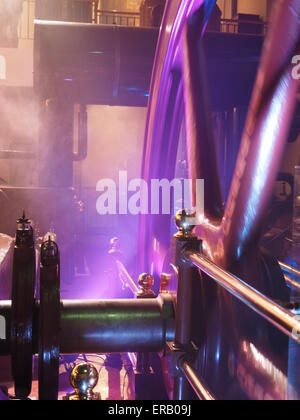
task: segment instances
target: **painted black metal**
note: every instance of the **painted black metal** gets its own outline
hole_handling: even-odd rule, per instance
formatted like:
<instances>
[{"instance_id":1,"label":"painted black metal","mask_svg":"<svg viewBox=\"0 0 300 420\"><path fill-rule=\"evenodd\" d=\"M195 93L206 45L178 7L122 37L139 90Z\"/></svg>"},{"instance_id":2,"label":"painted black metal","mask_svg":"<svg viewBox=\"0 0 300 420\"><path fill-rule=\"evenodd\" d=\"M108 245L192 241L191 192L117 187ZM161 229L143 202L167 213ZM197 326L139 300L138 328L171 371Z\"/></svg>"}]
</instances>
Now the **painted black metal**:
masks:
<instances>
[{"instance_id":1,"label":"painted black metal","mask_svg":"<svg viewBox=\"0 0 300 420\"><path fill-rule=\"evenodd\" d=\"M33 336L33 315L35 288L36 267L35 258L35 254L34 231L31 223L23 213L23 217L17 221L17 228L13 264L12 304L11 315L11 344L12 368L15 385L15 394L18 399L27 399L31 391L32 373L32 360L33 346L32 342Z\"/></svg>"},{"instance_id":2,"label":"painted black metal","mask_svg":"<svg viewBox=\"0 0 300 420\"><path fill-rule=\"evenodd\" d=\"M151 75L158 36L158 29L138 28L132 28L116 26L38 21L35 26L34 81L35 88L42 100L60 96L71 103L135 106L147 106Z\"/></svg>"}]
</instances>

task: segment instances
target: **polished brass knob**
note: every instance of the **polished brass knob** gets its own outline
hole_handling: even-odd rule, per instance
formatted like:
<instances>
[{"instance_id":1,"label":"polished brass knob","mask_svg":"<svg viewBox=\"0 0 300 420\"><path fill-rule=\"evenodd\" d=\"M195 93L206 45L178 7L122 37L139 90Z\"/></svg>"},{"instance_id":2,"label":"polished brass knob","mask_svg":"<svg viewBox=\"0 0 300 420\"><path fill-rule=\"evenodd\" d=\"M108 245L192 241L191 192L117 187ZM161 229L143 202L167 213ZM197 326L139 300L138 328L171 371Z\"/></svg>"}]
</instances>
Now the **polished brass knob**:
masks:
<instances>
[{"instance_id":1,"label":"polished brass knob","mask_svg":"<svg viewBox=\"0 0 300 420\"><path fill-rule=\"evenodd\" d=\"M76 366L72 371L70 377L70 381L71 385L74 389L74 394L69 395L64 398L66 400L78 400L76 401L85 400L101 400L101 397L99 393L94 393L93 390L98 385L99 375L97 369L91 364L87 363L83 363Z\"/></svg>"},{"instance_id":2,"label":"polished brass knob","mask_svg":"<svg viewBox=\"0 0 300 420\"><path fill-rule=\"evenodd\" d=\"M155 294L152 290L152 288L154 284L154 279L152 275L146 273L142 273L144 274L141 274L138 280L138 284L140 289L138 293L137 292L137 297L142 298L154 298Z\"/></svg>"},{"instance_id":3,"label":"polished brass knob","mask_svg":"<svg viewBox=\"0 0 300 420\"><path fill-rule=\"evenodd\" d=\"M162 273L161 275L160 282L160 294L168 293L168 288L171 281L172 276L171 275L166 273Z\"/></svg>"},{"instance_id":4,"label":"polished brass knob","mask_svg":"<svg viewBox=\"0 0 300 420\"><path fill-rule=\"evenodd\" d=\"M178 229L178 234L175 236L178 238L184 238L188 239L192 237L193 237L193 231L196 225L195 223L196 213L194 212L190 212L186 210L182 210L178 212L177 213L175 217L175 222Z\"/></svg>"}]
</instances>

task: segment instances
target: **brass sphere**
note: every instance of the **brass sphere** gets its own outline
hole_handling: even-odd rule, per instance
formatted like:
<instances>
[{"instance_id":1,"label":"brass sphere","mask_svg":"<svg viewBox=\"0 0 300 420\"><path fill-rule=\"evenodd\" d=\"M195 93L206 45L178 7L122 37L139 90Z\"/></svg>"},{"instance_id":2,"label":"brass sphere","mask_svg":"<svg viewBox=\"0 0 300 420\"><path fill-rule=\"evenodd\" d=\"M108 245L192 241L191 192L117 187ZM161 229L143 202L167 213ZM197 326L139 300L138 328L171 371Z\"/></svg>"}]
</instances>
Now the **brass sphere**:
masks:
<instances>
[{"instance_id":1,"label":"brass sphere","mask_svg":"<svg viewBox=\"0 0 300 420\"><path fill-rule=\"evenodd\" d=\"M160 293L168 293L168 287L171 281L172 277L171 275L166 273L162 273L161 275L160 282Z\"/></svg>"},{"instance_id":2,"label":"brass sphere","mask_svg":"<svg viewBox=\"0 0 300 420\"><path fill-rule=\"evenodd\" d=\"M91 394L93 389L97 386L99 378L98 370L91 364L83 363L76 366L72 371L70 377L70 382L75 391L79 395L87 395Z\"/></svg>"},{"instance_id":3,"label":"brass sphere","mask_svg":"<svg viewBox=\"0 0 300 420\"><path fill-rule=\"evenodd\" d=\"M144 274L141 274L138 280L138 283L140 287L144 292L150 292L154 284L154 280L153 276L146 273L142 273Z\"/></svg>"},{"instance_id":4,"label":"brass sphere","mask_svg":"<svg viewBox=\"0 0 300 420\"><path fill-rule=\"evenodd\" d=\"M178 211L175 217L175 222L179 232L178 231L178 236L181 237L188 237L192 236L192 233L196 225L195 226L195 221L196 213L185 210Z\"/></svg>"}]
</instances>

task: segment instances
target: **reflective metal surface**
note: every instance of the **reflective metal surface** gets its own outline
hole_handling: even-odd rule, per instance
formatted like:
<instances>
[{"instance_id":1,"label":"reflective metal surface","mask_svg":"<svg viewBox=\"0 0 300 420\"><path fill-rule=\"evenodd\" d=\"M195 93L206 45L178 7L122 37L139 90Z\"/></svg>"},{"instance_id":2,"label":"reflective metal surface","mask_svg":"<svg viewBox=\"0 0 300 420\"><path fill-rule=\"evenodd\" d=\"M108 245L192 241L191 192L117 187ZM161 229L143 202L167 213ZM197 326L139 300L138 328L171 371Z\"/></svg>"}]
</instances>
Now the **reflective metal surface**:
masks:
<instances>
[{"instance_id":1,"label":"reflective metal surface","mask_svg":"<svg viewBox=\"0 0 300 420\"><path fill-rule=\"evenodd\" d=\"M158 299L140 299L136 300L105 301L69 302L66 301L62 303L61 321L61 353L101 353L124 352L154 352L161 351L164 347L166 343L174 334L174 324L170 323L170 319L174 314L169 312L172 311L173 303L168 303L167 307Z\"/></svg>"},{"instance_id":2,"label":"reflective metal surface","mask_svg":"<svg viewBox=\"0 0 300 420\"><path fill-rule=\"evenodd\" d=\"M283 271L289 274L300 278L300 271L293 267L285 263L281 262L279 262L279 264Z\"/></svg>"},{"instance_id":3,"label":"reflective metal surface","mask_svg":"<svg viewBox=\"0 0 300 420\"><path fill-rule=\"evenodd\" d=\"M291 58L298 52L300 0L289 1L277 0L275 4L272 21L265 44L240 151L227 203L223 209L224 197L220 198L213 143L214 139L211 131L210 96L207 91L203 46L205 42L203 35L207 17L214 1L203 1L171 0L167 4L159 40L152 81L145 140L142 177L147 180L165 178L172 180L175 174L177 149L181 131L186 127L182 124L185 105L189 156L190 177L204 176L206 188L206 217L195 232L203 242L203 252L208 259L237 276L272 301L289 301L289 292L277 261L259 248L259 237L281 161L296 100L298 84L291 76ZM219 399L251 399L256 394L241 382L242 376L237 362L241 337L245 338L285 376L288 370L288 339L270 324L213 282L203 273L197 305L198 311L194 313L193 338L199 347L199 374ZM170 266L169 246L170 242L170 217L141 216L140 243L141 265L158 277ZM248 66L253 66L251 76L247 80L247 98L243 105L248 107L248 93L251 89L253 77L252 72L256 73L259 47L253 62L242 55L247 63L226 90L222 90L216 80L222 79L219 68L209 75L213 82L214 97L220 93L228 92L234 96L236 83L246 84L241 79ZM283 384L278 393L270 392L274 382L265 383L254 368L253 379L258 393L262 398L275 395L277 399L287 399ZM231 96L219 100L228 109L237 105ZM237 58L235 52L232 56L235 66ZM161 164L160 156L165 156L165 162ZM218 43L223 39L219 34ZM291 325L288 320L289 335Z\"/></svg>"},{"instance_id":4,"label":"reflective metal surface","mask_svg":"<svg viewBox=\"0 0 300 420\"><path fill-rule=\"evenodd\" d=\"M122 262L118 260L116 260L116 264L119 272L119 276L120 276L125 286L129 288L134 296L136 296L139 291L139 289L135 282L126 269Z\"/></svg>"},{"instance_id":5,"label":"reflective metal surface","mask_svg":"<svg viewBox=\"0 0 300 420\"><path fill-rule=\"evenodd\" d=\"M197 228L197 233L205 242L205 247L208 257L225 268L229 268L236 261L242 258L248 248L254 244L273 191L273 186L278 173L296 102L298 83L292 76L291 60L297 49L300 33L298 18L300 11L300 2L293 1L276 1L271 27L268 33L254 90L231 188L225 211L223 212L219 186L219 177L215 162L216 156L212 131L209 98L205 89L206 84L204 62L201 49L194 46L201 42L197 32L202 18L201 9L187 28L185 40L184 77L184 89L186 101L187 130L190 173L193 179L202 178L207 186L205 200L205 211L207 219ZM287 28L284 32L284 37L278 30L278 26ZM201 102L195 95L200 93Z\"/></svg>"},{"instance_id":6,"label":"reflective metal surface","mask_svg":"<svg viewBox=\"0 0 300 420\"><path fill-rule=\"evenodd\" d=\"M138 280L138 282L140 289L136 296L139 298L145 299L150 298L155 298L155 294L152 289L152 288L154 284L154 280L153 276L147 273L142 273L144 274L141 274Z\"/></svg>"},{"instance_id":7,"label":"reflective metal surface","mask_svg":"<svg viewBox=\"0 0 300 420\"><path fill-rule=\"evenodd\" d=\"M125 352L158 352L163 350L168 342L174 340L174 304L171 296L164 295L154 299L114 300L104 301L61 301L60 347L61 354L77 354ZM11 322L11 302L0 301L0 317L4 317L7 327ZM33 323L34 327L33 334L33 348L32 353L37 353L39 307L36 303ZM11 335L8 329L4 340L0 340L0 356L9 355Z\"/></svg>"},{"instance_id":8,"label":"reflective metal surface","mask_svg":"<svg viewBox=\"0 0 300 420\"><path fill-rule=\"evenodd\" d=\"M101 398L100 394L92 392L97 385L99 379L99 375L97 369L91 364L83 363L76 366L72 371L70 377L70 382L75 391L74 394L68 396L63 399L66 400L79 401L86 400L100 400Z\"/></svg>"},{"instance_id":9,"label":"reflective metal surface","mask_svg":"<svg viewBox=\"0 0 300 420\"><path fill-rule=\"evenodd\" d=\"M300 330L300 321L290 312L281 307L271 300L261 294L236 277L223 270L213 263L201 255L194 252L187 251L186 256L192 261L194 265L210 277L234 296L252 309L288 336L296 341L300 344L300 338L298 333Z\"/></svg>"},{"instance_id":10,"label":"reflective metal surface","mask_svg":"<svg viewBox=\"0 0 300 420\"><path fill-rule=\"evenodd\" d=\"M193 368L189 362L185 361L182 364L182 368L189 383L191 385L197 396L200 400L211 401L215 401L215 397L211 394L207 387L201 380L198 376L197 371Z\"/></svg>"}]
</instances>

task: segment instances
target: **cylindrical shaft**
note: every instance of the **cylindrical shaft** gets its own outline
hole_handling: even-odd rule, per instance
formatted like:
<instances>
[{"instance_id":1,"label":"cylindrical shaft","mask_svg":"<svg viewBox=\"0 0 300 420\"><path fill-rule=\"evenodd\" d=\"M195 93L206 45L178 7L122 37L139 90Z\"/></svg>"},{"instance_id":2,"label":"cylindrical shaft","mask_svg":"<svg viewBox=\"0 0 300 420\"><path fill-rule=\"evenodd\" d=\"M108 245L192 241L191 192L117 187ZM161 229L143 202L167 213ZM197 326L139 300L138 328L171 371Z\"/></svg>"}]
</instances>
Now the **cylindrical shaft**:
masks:
<instances>
[{"instance_id":1,"label":"cylindrical shaft","mask_svg":"<svg viewBox=\"0 0 300 420\"><path fill-rule=\"evenodd\" d=\"M161 308L157 300L153 299L149 300L122 300L116 301L62 302L61 325L61 353L73 353L75 348L77 353L87 353L94 352L101 353L124 352L159 351L164 347L165 339L165 322L162 318Z\"/></svg>"},{"instance_id":2,"label":"cylindrical shaft","mask_svg":"<svg viewBox=\"0 0 300 420\"><path fill-rule=\"evenodd\" d=\"M193 280L198 274L194 268L188 265L181 265L179 268L178 283L176 319L175 336L175 346L184 351L190 345L192 338L192 312ZM188 382L185 377L181 375L177 375L174 379L173 399L176 401L185 401L191 399L191 389Z\"/></svg>"},{"instance_id":3,"label":"cylindrical shaft","mask_svg":"<svg viewBox=\"0 0 300 420\"><path fill-rule=\"evenodd\" d=\"M178 315L176 318L175 344L179 346L184 347L189 345L191 341L192 331L192 311L191 306L193 294L193 278L197 272L193 267L187 265L179 267L177 303L177 311Z\"/></svg>"},{"instance_id":4,"label":"cylindrical shaft","mask_svg":"<svg viewBox=\"0 0 300 420\"><path fill-rule=\"evenodd\" d=\"M174 339L173 311L166 308L171 302L164 303L162 298L156 299L132 300L88 301L62 301L61 306L61 321L60 350L62 354L87 353L142 352L160 352L165 346L166 342ZM5 338L0 340L0 356L10 354L10 331L9 327L11 315L11 302L0 302L0 319L7 325ZM34 343L39 332L34 328ZM38 304L35 317L38 317ZM36 318L33 325L38 325Z\"/></svg>"}]
</instances>

